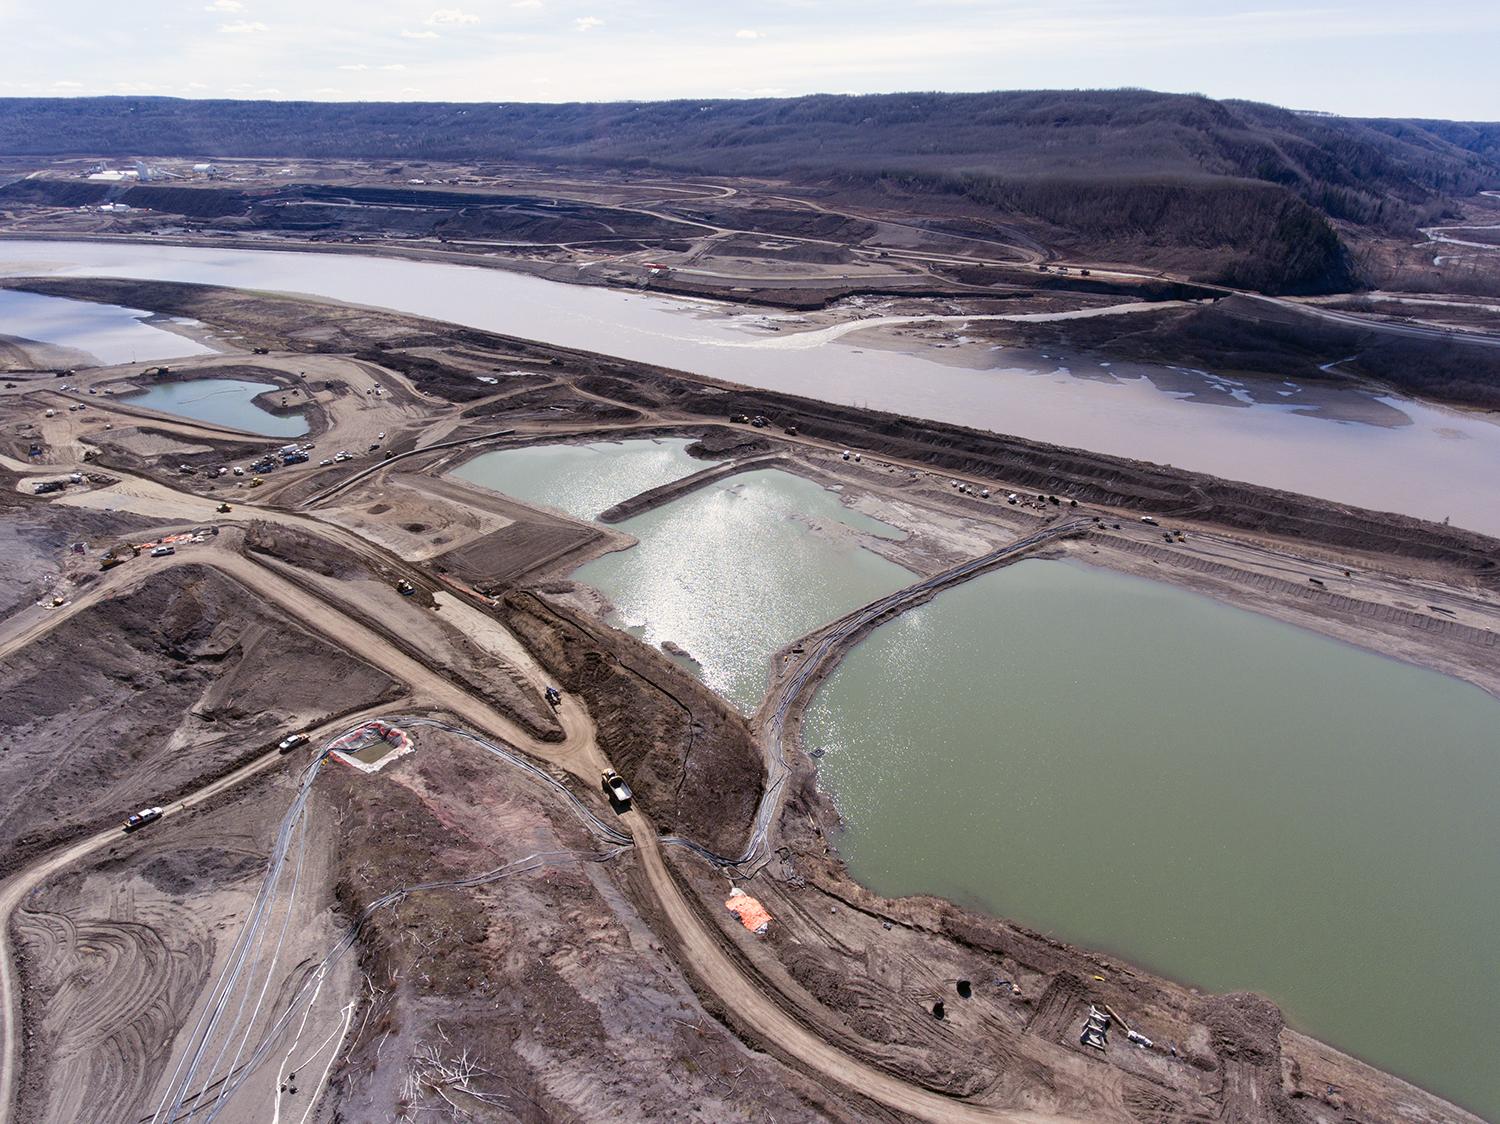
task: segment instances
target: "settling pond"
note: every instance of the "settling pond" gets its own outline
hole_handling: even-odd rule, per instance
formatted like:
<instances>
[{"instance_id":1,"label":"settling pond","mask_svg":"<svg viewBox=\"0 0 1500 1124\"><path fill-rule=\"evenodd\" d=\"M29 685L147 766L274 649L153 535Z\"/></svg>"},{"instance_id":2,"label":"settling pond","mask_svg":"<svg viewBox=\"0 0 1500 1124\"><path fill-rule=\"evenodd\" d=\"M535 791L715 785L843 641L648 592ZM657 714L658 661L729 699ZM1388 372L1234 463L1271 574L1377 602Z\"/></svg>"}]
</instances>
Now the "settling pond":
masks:
<instances>
[{"instance_id":1,"label":"settling pond","mask_svg":"<svg viewBox=\"0 0 1500 1124\"><path fill-rule=\"evenodd\" d=\"M664 438L572 444L544 444L484 453L458 466L451 475L534 505L552 508L579 519L591 520L624 499L713 466L715 462L695 459L685 451L691 439Z\"/></svg>"},{"instance_id":2,"label":"settling pond","mask_svg":"<svg viewBox=\"0 0 1500 1124\"><path fill-rule=\"evenodd\" d=\"M159 279L308 294L391 309L783 391L1179 466L1368 507L1437 519L1500 534L1500 510L1492 491L1472 482L1492 479L1500 457L1500 424L1489 418L1350 388L1264 380L1238 380L1160 365L1099 363L1086 358L975 346L941 350L869 332L798 331L798 320L770 310L572 285L481 267L336 254L164 246L165 245L0 241L0 273Z\"/></svg>"},{"instance_id":3,"label":"settling pond","mask_svg":"<svg viewBox=\"0 0 1500 1124\"><path fill-rule=\"evenodd\" d=\"M1216 991L1253 988L1275 999L1296 1026L1498 1120L1500 1087L1487 1028L1500 1004L1493 949L1500 922L1500 703L1476 688L1160 584L1071 563L1024 561L949 591L881 628L855 648L817 694L804 723L805 747L825 751L818 772L848 824L839 845L858 880L884 894L939 894Z\"/></svg>"},{"instance_id":4,"label":"settling pond","mask_svg":"<svg viewBox=\"0 0 1500 1124\"><path fill-rule=\"evenodd\" d=\"M660 508L615 525L638 540L639 545L595 559L574 571L574 579L601 592L613 606L612 623L669 652L743 712L754 710L767 689L771 654L797 637L915 579L911 572L863 548L867 538L900 538L903 532L848 508L834 492L801 477L772 469L745 473L705 487ZM462 464L452 474L527 502L588 520L623 499L713 465L687 455L687 440L636 439L616 442L535 446L486 453Z\"/></svg>"},{"instance_id":5,"label":"settling pond","mask_svg":"<svg viewBox=\"0 0 1500 1124\"><path fill-rule=\"evenodd\" d=\"M309 432L309 423L302 413L279 415L262 408L253 401L260 394L279 389L275 384L233 379L193 379L158 383L138 393L122 396L121 400L132 405L271 437L299 437Z\"/></svg>"},{"instance_id":6,"label":"settling pond","mask_svg":"<svg viewBox=\"0 0 1500 1124\"><path fill-rule=\"evenodd\" d=\"M143 310L9 290L0 289L0 334L85 352L101 365L151 361L202 354L215 354L213 349L183 335L158 327L157 323L174 321Z\"/></svg>"}]
</instances>

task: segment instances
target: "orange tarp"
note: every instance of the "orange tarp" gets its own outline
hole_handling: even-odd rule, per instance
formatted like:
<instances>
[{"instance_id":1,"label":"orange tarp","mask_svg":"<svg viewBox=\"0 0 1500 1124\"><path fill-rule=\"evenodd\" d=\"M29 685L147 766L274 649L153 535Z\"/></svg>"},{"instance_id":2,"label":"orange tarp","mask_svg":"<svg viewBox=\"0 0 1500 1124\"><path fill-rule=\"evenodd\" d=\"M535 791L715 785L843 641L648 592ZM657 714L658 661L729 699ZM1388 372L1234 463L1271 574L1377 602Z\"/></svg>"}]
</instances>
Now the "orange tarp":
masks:
<instances>
[{"instance_id":1,"label":"orange tarp","mask_svg":"<svg viewBox=\"0 0 1500 1124\"><path fill-rule=\"evenodd\" d=\"M760 902L737 888L732 888L729 897L724 903L726 908L737 917L747 930L763 936L773 918Z\"/></svg>"}]
</instances>

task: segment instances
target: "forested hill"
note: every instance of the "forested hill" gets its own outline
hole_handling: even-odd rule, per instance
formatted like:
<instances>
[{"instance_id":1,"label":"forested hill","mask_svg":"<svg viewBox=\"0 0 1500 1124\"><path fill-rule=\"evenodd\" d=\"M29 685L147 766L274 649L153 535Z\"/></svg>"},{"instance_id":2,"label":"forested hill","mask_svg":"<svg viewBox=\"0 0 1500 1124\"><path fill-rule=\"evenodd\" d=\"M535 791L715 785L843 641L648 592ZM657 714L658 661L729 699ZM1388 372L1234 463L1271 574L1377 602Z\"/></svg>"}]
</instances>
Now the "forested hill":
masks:
<instances>
[{"instance_id":1,"label":"forested hill","mask_svg":"<svg viewBox=\"0 0 1500 1124\"><path fill-rule=\"evenodd\" d=\"M704 174L818 177L849 183L895 181L907 188L955 194L984 205L1108 240L1111 226L1151 229L1188 244L1226 237L1224 209L1241 210L1254 219L1245 236L1297 239L1304 247L1263 277L1240 278L1255 288L1336 288L1350 281L1328 219L1400 236L1445 213L1445 199L1500 186L1500 126L1426 121L1360 120L1293 112L1261 104L1131 90L946 94L936 93L604 104L315 103L118 98L0 100L0 155L359 157L398 160L512 160L658 168Z\"/></svg>"}]
</instances>

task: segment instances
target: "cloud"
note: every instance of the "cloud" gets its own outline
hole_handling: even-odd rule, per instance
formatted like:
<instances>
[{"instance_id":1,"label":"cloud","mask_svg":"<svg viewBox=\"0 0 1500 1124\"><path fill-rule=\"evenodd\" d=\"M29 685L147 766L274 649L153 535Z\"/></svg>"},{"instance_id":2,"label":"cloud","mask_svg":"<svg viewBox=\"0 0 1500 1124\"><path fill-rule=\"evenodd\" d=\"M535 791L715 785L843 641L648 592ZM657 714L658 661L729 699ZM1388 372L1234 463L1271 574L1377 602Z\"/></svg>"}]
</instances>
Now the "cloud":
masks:
<instances>
[{"instance_id":1,"label":"cloud","mask_svg":"<svg viewBox=\"0 0 1500 1124\"><path fill-rule=\"evenodd\" d=\"M363 63L355 64L341 64L337 69L348 71L364 71L369 69L368 65Z\"/></svg>"},{"instance_id":2,"label":"cloud","mask_svg":"<svg viewBox=\"0 0 1500 1124\"><path fill-rule=\"evenodd\" d=\"M585 16L574 20L574 25L579 32L587 32L604 25L604 20L594 16Z\"/></svg>"},{"instance_id":3,"label":"cloud","mask_svg":"<svg viewBox=\"0 0 1500 1124\"><path fill-rule=\"evenodd\" d=\"M211 12L240 12L243 8L243 4L238 0L213 0L213 2L205 6L204 10Z\"/></svg>"},{"instance_id":4,"label":"cloud","mask_svg":"<svg viewBox=\"0 0 1500 1124\"><path fill-rule=\"evenodd\" d=\"M235 23L221 25L219 31L224 34L249 34L262 33L269 30L266 24L258 21L240 21Z\"/></svg>"},{"instance_id":5,"label":"cloud","mask_svg":"<svg viewBox=\"0 0 1500 1124\"><path fill-rule=\"evenodd\" d=\"M428 25L471 25L480 23L478 16L456 8L435 10L424 22Z\"/></svg>"},{"instance_id":6,"label":"cloud","mask_svg":"<svg viewBox=\"0 0 1500 1124\"><path fill-rule=\"evenodd\" d=\"M512 0L511 7L515 9L539 9L543 7L543 0Z\"/></svg>"},{"instance_id":7,"label":"cloud","mask_svg":"<svg viewBox=\"0 0 1500 1124\"><path fill-rule=\"evenodd\" d=\"M404 29L399 33L402 38L417 40L432 40L440 38L439 34L433 31L427 30L414 31L409 29Z\"/></svg>"},{"instance_id":8,"label":"cloud","mask_svg":"<svg viewBox=\"0 0 1500 1124\"><path fill-rule=\"evenodd\" d=\"M60 80L52 83L52 87L58 89L71 89L82 88L83 84L81 82L68 80Z\"/></svg>"},{"instance_id":9,"label":"cloud","mask_svg":"<svg viewBox=\"0 0 1500 1124\"><path fill-rule=\"evenodd\" d=\"M735 32L735 38L745 40L756 40L764 37L763 33L757 30L751 29L740 29Z\"/></svg>"},{"instance_id":10,"label":"cloud","mask_svg":"<svg viewBox=\"0 0 1500 1124\"><path fill-rule=\"evenodd\" d=\"M384 64L381 69L385 71L403 71L407 69L405 64L400 63Z\"/></svg>"}]
</instances>

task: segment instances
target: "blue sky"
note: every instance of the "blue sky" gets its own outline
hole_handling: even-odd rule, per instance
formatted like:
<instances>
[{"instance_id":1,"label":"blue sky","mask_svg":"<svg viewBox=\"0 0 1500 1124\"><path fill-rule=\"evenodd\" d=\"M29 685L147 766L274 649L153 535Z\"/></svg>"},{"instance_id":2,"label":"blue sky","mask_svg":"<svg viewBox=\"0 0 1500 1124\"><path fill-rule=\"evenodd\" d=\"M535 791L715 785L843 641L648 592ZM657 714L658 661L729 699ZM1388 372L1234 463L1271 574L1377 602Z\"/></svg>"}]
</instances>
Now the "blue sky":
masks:
<instances>
[{"instance_id":1,"label":"blue sky","mask_svg":"<svg viewBox=\"0 0 1500 1124\"><path fill-rule=\"evenodd\" d=\"M661 0L73 0L0 0L0 96L122 93L333 100L590 100L775 96L807 93L1133 86L1262 100L1297 108L1353 114L1500 119L1500 3L1465 0L1294 3L1278 0L767 0L738 3L671 3Z\"/></svg>"}]
</instances>

